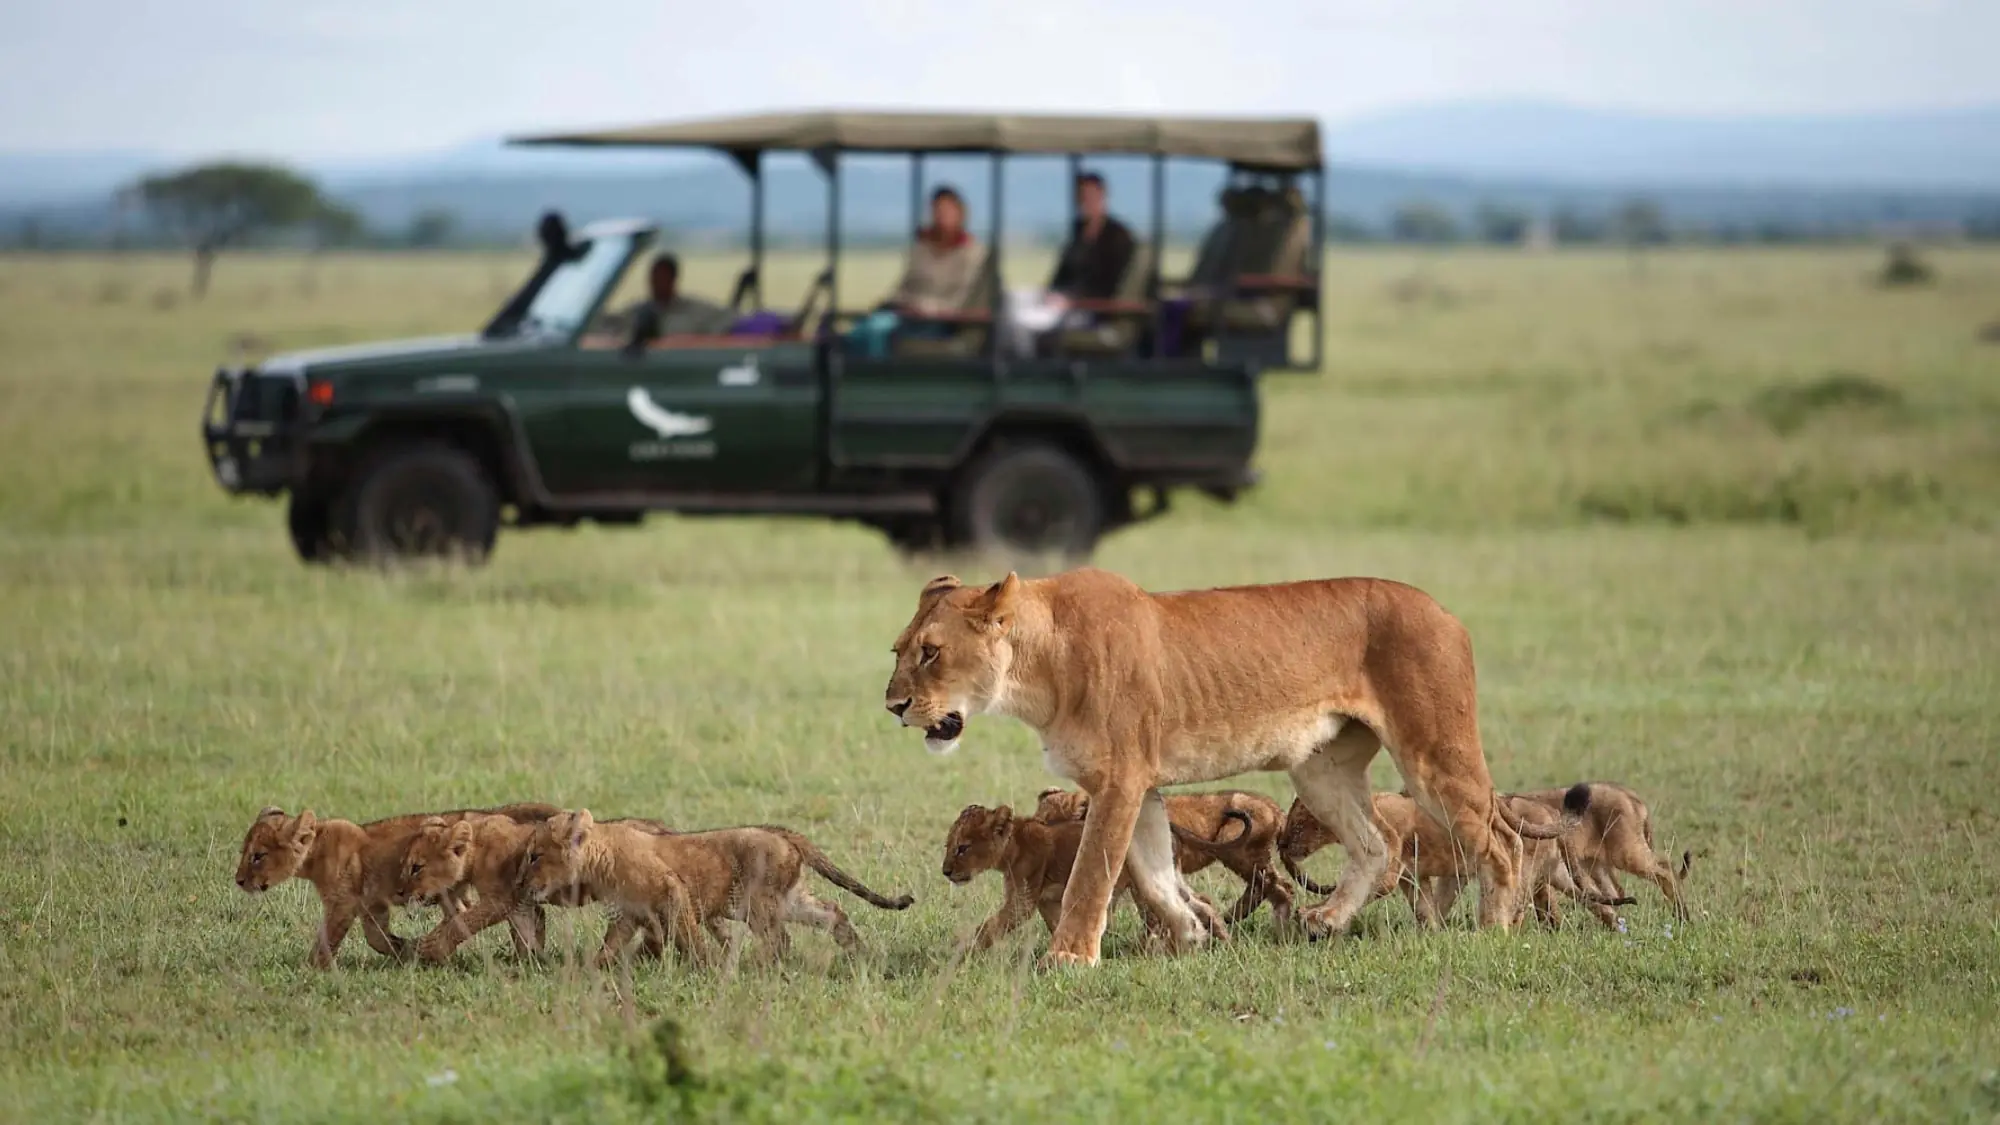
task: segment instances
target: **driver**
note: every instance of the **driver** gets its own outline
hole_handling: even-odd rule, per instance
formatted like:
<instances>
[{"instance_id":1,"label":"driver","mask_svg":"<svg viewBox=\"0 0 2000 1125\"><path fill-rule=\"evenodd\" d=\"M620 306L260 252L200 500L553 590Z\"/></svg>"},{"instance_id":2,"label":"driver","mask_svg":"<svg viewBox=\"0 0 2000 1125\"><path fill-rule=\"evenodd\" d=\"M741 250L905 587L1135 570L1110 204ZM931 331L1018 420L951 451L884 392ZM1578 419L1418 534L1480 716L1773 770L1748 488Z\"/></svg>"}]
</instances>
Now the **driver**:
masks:
<instances>
[{"instance_id":1,"label":"driver","mask_svg":"<svg viewBox=\"0 0 2000 1125\"><path fill-rule=\"evenodd\" d=\"M728 310L710 302L680 293L678 289L680 266L676 255L661 251L651 262L648 279L649 295L616 314L615 326L628 331L637 328L648 310L657 317L658 335L724 335L730 331L735 318Z\"/></svg>"}]
</instances>

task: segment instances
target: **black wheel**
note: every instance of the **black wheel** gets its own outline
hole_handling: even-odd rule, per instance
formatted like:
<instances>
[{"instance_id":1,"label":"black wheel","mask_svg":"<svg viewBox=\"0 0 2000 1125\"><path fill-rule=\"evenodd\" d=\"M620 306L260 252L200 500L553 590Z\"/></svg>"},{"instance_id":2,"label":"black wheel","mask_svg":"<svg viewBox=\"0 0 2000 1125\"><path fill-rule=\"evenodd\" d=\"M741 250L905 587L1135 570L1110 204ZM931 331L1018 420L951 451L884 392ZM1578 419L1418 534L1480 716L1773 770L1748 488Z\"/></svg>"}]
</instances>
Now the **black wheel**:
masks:
<instances>
[{"instance_id":1,"label":"black wheel","mask_svg":"<svg viewBox=\"0 0 2000 1125\"><path fill-rule=\"evenodd\" d=\"M1104 528L1106 507L1103 487L1089 468L1061 447L1042 442L996 447L973 460L959 480L950 504L951 534L956 543L978 550L1014 555L1058 554L1067 559L1088 558Z\"/></svg>"},{"instance_id":2,"label":"black wheel","mask_svg":"<svg viewBox=\"0 0 2000 1125\"><path fill-rule=\"evenodd\" d=\"M332 506L325 497L294 492L289 497L287 508L287 523L290 539L299 558L307 564L321 564L331 561L336 554L331 541L331 526Z\"/></svg>"},{"instance_id":3,"label":"black wheel","mask_svg":"<svg viewBox=\"0 0 2000 1125\"><path fill-rule=\"evenodd\" d=\"M354 479L340 503L334 523L345 534L356 557L381 562L420 558L450 558L474 564L482 563L491 552L499 525L500 501L493 483L477 460L458 448L438 443L392 448L370 459Z\"/></svg>"}]
</instances>

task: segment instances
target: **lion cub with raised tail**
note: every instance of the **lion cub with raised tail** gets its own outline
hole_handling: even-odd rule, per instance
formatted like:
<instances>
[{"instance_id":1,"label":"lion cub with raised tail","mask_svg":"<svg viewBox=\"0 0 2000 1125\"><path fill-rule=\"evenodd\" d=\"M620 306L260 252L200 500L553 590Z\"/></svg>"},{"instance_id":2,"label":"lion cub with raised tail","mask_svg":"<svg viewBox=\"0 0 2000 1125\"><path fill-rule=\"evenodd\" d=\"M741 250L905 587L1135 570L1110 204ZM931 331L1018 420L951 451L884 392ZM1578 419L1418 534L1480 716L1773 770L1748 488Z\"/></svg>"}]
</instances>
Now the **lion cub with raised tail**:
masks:
<instances>
[{"instance_id":1,"label":"lion cub with raised tail","mask_svg":"<svg viewBox=\"0 0 2000 1125\"><path fill-rule=\"evenodd\" d=\"M426 962L441 963L480 931L507 920L517 956L540 953L546 932L542 905L521 894L521 877L536 824L501 815L468 815L454 823L440 816L425 819L405 855L401 889L411 902L448 903L468 888L477 894L476 904L456 914L449 912L439 925L417 943L416 954ZM653 834L671 834L671 829L657 821L634 818L618 821ZM580 906L595 900L582 888L555 901L565 906ZM661 951L648 934L648 951L656 955Z\"/></svg>"},{"instance_id":2,"label":"lion cub with raised tail","mask_svg":"<svg viewBox=\"0 0 2000 1125\"><path fill-rule=\"evenodd\" d=\"M733 917L746 923L767 958L774 960L789 949L788 922L827 929L844 949L858 949L861 940L839 906L816 899L803 884L806 867L883 910L902 910L913 904L913 897L884 898L832 864L808 839L790 830L763 825L661 836L627 824L597 822L587 809L559 814L539 826L530 841L523 876L527 896L545 902L579 888L617 909L596 960L601 967L613 964L642 924L657 938L672 941L680 954L701 965L714 959L709 936L727 943L722 923Z\"/></svg>"},{"instance_id":3,"label":"lion cub with raised tail","mask_svg":"<svg viewBox=\"0 0 2000 1125\"><path fill-rule=\"evenodd\" d=\"M297 876L313 884L323 903L324 915L310 955L313 967L330 969L350 927L359 919L368 945L381 954L400 959L408 955L411 943L390 930L390 909L409 900L402 888L403 863L410 843L430 817L425 814L408 814L360 824L336 818L319 819L309 808L292 817L274 806L260 811L244 837L235 883L248 894L260 894ZM468 815L492 814L530 823L561 811L554 805L523 803L487 809L456 810L437 817L452 824ZM448 896L442 900L448 918L457 912L457 900Z\"/></svg>"},{"instance_id":4,"label":"lion cub with raised tail","mask_svg":"<svg viewBox=\"0 0 2000 1125\"><path fill-rule=\"evenodd\" d=\"M1376 826L1389 848L1389 863L1368 897L1369 902L1401 889L1421 926L1439 928L1465 883L1477 876L1473 861L1462 853L1445 827L1422 810L1413 798L1403 793L1375 793L1372 799ZM1590 803L1589 788L1578 784L1565 791L1554 809L1512 794L1501 797L1509 814L1529 829L1522 832L1522 876L1515 900L1506 909L1510 924L1519 921L1532 901L1543 923L1556 925L1552 891L1559 891L1589 905L1600 901L1575 883L1558 841L1581 825ZM1302 801L1294 799L1278 843L1279 858L1302 887L1314 893L1330 893L1335 889L1312 882L1299 868L1299 862L1322 847L1341 842L1337 833L1313 816Z\"/></svg>"},{"instance_id":5,"label":"lion cub with raised tail","mask_svg":"<svg viewBox=\"0 0 2000 1125\"><path fill-rule=\"evenodd\" d=\"M965 807L947 833L942 872L953 885L964 885L983 872L999 871L1003 879L1004 897L1000 908L978 928L970 942L973 949L987 949L1038 911L1052 935L1060 916L1062 902L1085 827L1080 819L1049 823L1037 818L1016 817L1007 804L991 809L976 804ZM1220 940L1229 940L1227 926L1211 901L1182 887L1184 900L1204 926ZM1169 823L1177 842L1198 848L1217 846ZM1131 890L1129 873L1121 872L1113 888L1112 907ZM1159 921L1140 909L1149 940L1164 936Z\"/></svg>"}]
</instances>

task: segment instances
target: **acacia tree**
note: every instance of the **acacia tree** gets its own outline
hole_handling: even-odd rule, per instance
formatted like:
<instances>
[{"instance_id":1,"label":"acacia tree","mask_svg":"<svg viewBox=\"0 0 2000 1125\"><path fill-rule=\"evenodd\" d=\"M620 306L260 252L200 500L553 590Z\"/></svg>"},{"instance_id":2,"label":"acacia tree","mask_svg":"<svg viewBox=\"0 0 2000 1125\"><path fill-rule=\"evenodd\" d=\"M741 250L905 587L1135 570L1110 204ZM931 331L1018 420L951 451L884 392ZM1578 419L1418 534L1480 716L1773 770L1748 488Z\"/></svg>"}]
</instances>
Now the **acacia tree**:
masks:
<instances>
[{"instance_id":1,"label":"acacia tree","mask_svg":"<svg viewBox=\"0 0 2000 1125\"><path fill-rule=\"evenodd\" d=\"M281 166L222 162L143 178L128 191L157 220L191 243L195 259L191 290L197 298L205 293L214 257L223 249L256 232L316 222L333 210L312 181Z\"/></svg>"}]
</instances>

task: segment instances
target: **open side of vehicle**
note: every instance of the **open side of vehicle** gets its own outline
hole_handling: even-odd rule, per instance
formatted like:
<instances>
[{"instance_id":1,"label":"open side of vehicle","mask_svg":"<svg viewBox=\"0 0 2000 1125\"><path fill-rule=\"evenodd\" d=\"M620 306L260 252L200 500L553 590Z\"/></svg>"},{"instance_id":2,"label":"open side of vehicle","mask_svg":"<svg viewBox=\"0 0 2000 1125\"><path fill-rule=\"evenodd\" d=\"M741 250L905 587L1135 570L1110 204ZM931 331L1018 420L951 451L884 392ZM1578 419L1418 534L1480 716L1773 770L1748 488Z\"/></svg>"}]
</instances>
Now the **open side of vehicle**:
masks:
<instances>
[{"instance_id":1,"label":"open side of vehicle","mask_svg":"<svg viewBox=\"0 0 2000 1125\"><path fill-rule=\"evenodd\" d=\"M750 257L731 294L728 332L664 334L644 316L622 334L593 325L624 273L658 236L647 222L596 222L573 232L553 213L540 222L541 258L528 280L477 335L302 352L215 373L202 432L218 483L231 492L288 496L291 539L304 560L452 554L478 562L492 550L498 527L638 522L646 512L815 515L865 522L908 550L963 547L1086 557L1103 533L1165 512L1172 490L1191 487L1228 500L1253 484L1262 372L1319 369L1323 172L1315 121L827 113L755 117L523 139L524 144L699 146L728 152L747 173L752 195ZM1150 157L1154 198L1151 237L1134 256L1115 299L1087 303L1088 329L1055 332L1031 355L1012 354L1001 342L1001 159L1016 154L1122 153ZM911 154L914 208L925 153L986 154L993 170L993 211L981 281L963 310L903 317L884 347L862 347L854 327L875 311L842 305L840 199L844 153ZM765 155L782 150L810 153L828 188L827 263L796 310L763 308ZM1162 276L1165 163L1170 157L1221 161L1229 170L1220 214L1185 279ZM1292 346L1300 318L1311 321L1303 354Z\"/></svg>"}]
</instances>

